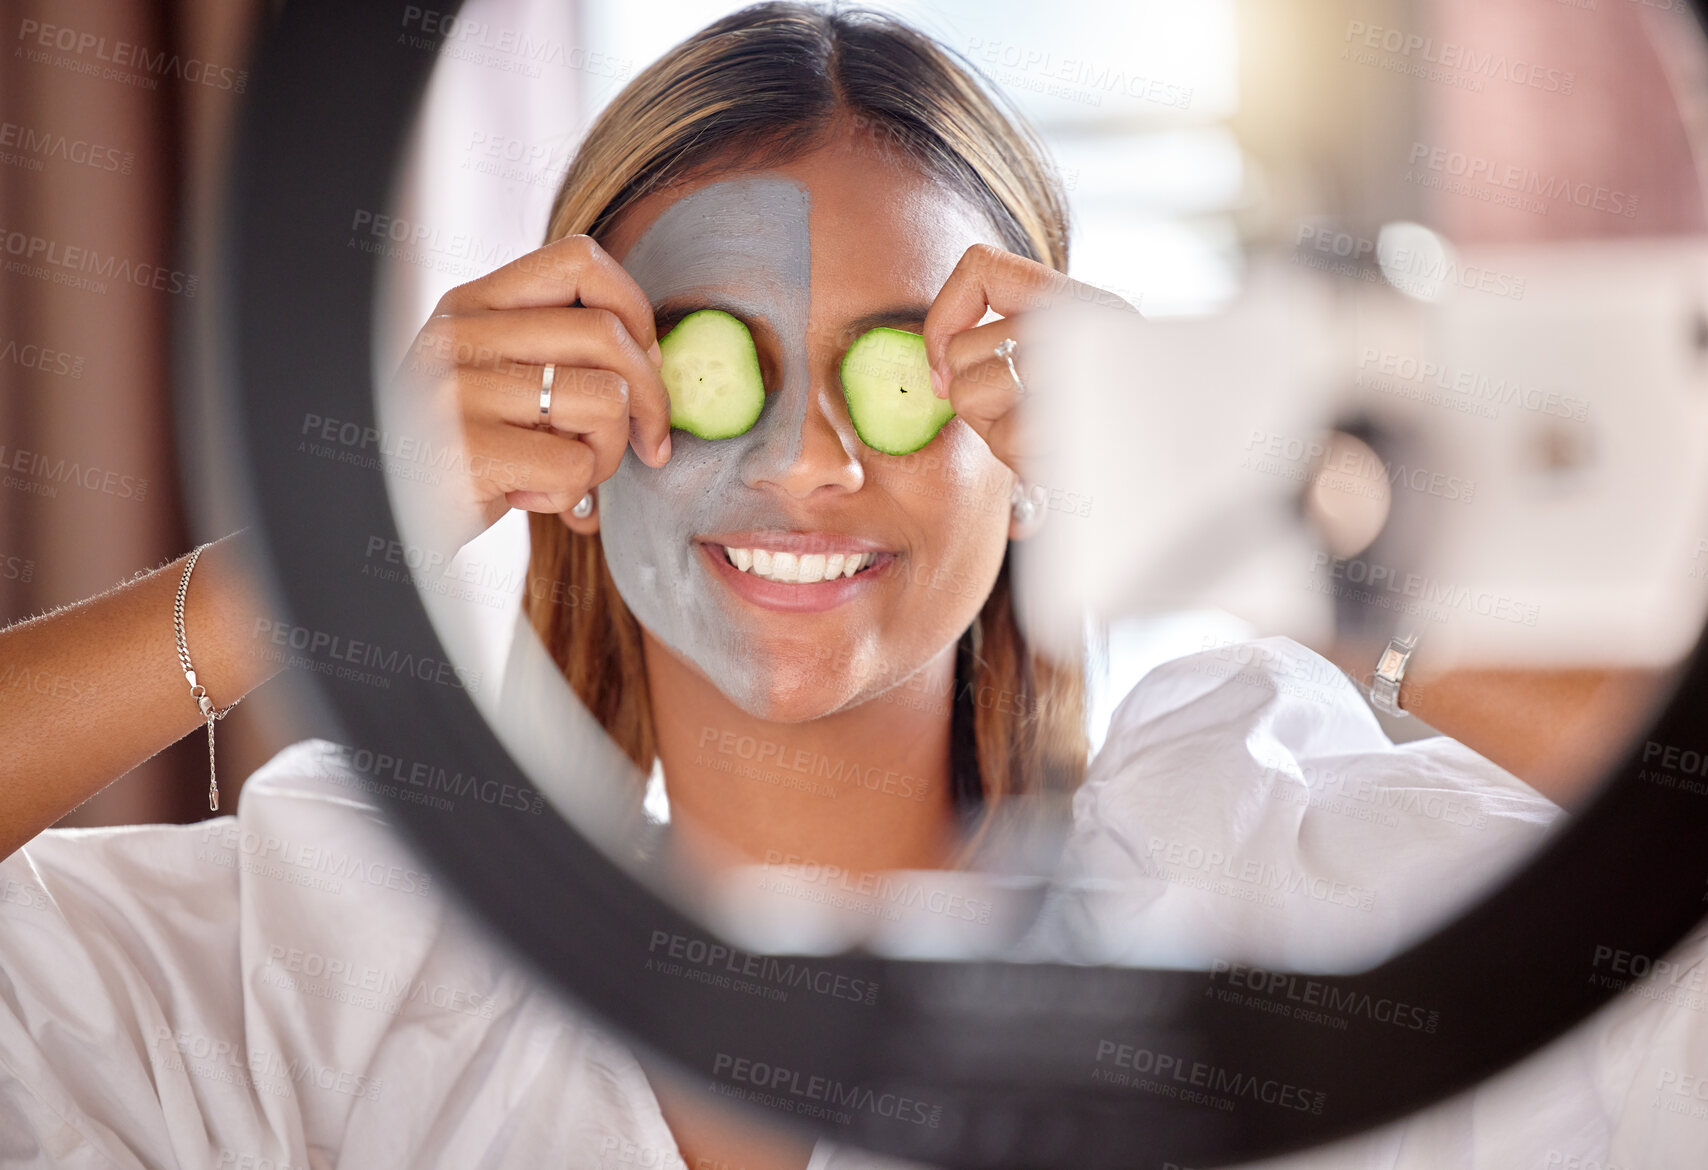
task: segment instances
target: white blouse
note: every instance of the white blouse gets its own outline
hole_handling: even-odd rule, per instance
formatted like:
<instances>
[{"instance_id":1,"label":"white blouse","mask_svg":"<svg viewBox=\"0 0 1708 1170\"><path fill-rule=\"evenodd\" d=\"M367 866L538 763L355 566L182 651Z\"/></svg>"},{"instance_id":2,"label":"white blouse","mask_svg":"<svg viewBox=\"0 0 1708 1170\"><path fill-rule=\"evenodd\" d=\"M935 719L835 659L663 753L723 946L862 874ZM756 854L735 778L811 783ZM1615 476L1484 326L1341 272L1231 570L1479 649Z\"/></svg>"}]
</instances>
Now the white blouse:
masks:
<instances>
[{"instance_id":1,"label":"white blouse","mask_svg":"<svg viewBox=\"0 0 1708 1170\"><path fill-rule=\"evenodd\" d=\"M245 784L236 813L195 825L47 831L0 865L0 1166L289 1168L680 1167L684 1164L642 1069L614 1031L554 999L446 899L441 876L395 840L340 750L307 740L282 751ZM1197 652L1152 670L1120 705L1074 803L1068 881L1023 944L1034 955L1220 969L1235 983L1251 965L1330 971L1370 961L1405 944L1525 857L1559 812L1519 780L1444 737L1393 745L1352 686L1320 657L1284 638ZM1327 1150L1271 1164L1304 1167L1644 1170L1701 1166L1708 1146L1708 1037L1701 1014L1708 939L1699 930L1667 968L1547 1050L1473 1092ZM903 1165L820 1140L809 1170ZM1586 966L1586 978L1620 978L1617 958Z\"/></svg>"}]
</instances>

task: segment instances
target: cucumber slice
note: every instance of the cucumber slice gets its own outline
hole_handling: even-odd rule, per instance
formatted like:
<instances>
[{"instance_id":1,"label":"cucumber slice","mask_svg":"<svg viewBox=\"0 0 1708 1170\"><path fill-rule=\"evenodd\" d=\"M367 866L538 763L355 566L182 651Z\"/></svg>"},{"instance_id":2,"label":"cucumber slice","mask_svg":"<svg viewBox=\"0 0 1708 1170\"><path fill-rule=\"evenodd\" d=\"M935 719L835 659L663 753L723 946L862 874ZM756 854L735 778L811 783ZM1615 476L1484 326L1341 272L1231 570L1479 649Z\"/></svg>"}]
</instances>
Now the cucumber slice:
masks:
<instances>
[{"instance_id":1,"label":"cucumber slice","mask_svg":"<svg viewBox=\"0 0 1708 1170\"><path fill-rule=\"evenodd\" d=\"M841 363L841 377L852 423L865 445L889 455L905 455L926 446L955 412L947 399L940 399L933 393L924 340L920 335L887 327L878 327L865 332L850 346Z\"/></svg>"},{"instance_id":2,"label":"cucumber slice","mask_svg":"<svg viewBox=\"0 0 1708 1170\"><path fill-rule=\"evenodd\" d=\"M749 330L739 319L722 310L706 309L687 314L659 343L662 356L661 376L670 397L670 424L706 439L721 439L743 434L755 424L763 408L765 393L757 350Z\"/></svg>"}]
</instances>

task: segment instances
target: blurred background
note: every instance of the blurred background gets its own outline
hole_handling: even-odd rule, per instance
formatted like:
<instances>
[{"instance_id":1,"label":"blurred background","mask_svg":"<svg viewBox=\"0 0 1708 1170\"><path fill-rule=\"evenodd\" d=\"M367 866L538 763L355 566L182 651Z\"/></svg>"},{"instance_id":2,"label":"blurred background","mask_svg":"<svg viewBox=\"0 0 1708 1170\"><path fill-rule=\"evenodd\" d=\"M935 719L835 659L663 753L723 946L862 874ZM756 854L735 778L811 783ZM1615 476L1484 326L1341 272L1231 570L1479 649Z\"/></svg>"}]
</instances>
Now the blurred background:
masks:
<instances>
[{"instance_id":1,"label":"blurred background","mask_svg":"<svg viewBox=\"0 0 1708 1170\"><path fill-rule=\"evenodd\" d=\"M1708 86L1683 0L1525 3L1212 0L1037 5L1026 0L941 0L883 5L957 50L1015 103L1048 142L1072 207L1072 275L1112 291L1157 320L1215 312L1238 297L1258 259L1334 259L1396 222L1417 222L1459 245L1684 240L1704 235L1700 141ZM0 98L0 624L77 601L224 533L193 526L209 510L183 493L171 387L191 363L174 330L212 311L198 285L218 264L209 232L254 40L270 8L253 0L189 0L121 5L61 0L0 5L7 48ZM470 0L453 20L427 3L396 5L398 43L439 57L393 208L354 210L348 247L378 238L389 281L379 312L379 366L390 368L441 294L540 245L553 190L585 127L626 81L668 47L738 4L631 0ZM201 738L192 736L126 776L66 819L78 826L204 817ZM1153 663L1201 647L1207 630L1240 636L1242 623L1203 613L1186 622L1153 621L1115 638L1095 721ZM243 777L295 737L289 700L276 681L255 692L220 728L221 775ZM515 513L466 554L484 564L495 676L521 586L526 530ZM1531 194L1463 178L1467 158L1536 177ZM1574 454L1558 427L1537 416L1534 437L1569 471ZM373 230L377 213L429 229L403 247ZM0 689L27 684L0 669Z\"/></svg>"}]
</instances>

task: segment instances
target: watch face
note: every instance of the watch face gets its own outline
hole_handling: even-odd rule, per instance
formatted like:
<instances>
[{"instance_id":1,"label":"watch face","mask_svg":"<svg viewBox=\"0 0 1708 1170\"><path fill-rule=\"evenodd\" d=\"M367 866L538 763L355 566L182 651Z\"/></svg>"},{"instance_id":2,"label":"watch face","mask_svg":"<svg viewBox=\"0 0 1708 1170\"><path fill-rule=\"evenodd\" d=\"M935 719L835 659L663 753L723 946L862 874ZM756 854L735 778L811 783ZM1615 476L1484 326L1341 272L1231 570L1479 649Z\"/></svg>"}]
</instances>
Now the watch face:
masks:
<instances>
[{"instance_id":1,"label":"watch face","mask_svg":"<svg viewBox=\"0 0 1708 1170\"><path fill-rule=\"evenodd\" d=\"M1406 660L1406 653L1391 646L1383 652L1379 661L1376 672L1378 676L1384 677L1390 680L1396 680Z\"/></svg>"}]
</instances>

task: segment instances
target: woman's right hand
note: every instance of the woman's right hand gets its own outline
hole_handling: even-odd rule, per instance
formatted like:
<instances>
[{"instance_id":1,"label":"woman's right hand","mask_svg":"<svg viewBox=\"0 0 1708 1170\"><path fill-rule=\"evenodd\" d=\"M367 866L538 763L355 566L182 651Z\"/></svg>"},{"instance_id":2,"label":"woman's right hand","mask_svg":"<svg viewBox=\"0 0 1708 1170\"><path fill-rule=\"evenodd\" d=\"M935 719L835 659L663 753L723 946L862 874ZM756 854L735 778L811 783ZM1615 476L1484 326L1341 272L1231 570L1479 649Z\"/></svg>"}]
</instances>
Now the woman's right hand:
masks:
<instances>
[{"instance_id":1,"label":"woman's right hand","mask_svg":"<svg viewBox=\"0 0 1708 1170\"><path fill-rule=\"evenodd\" d=\"M430 400L429 409L439 418L460 421L467 473L455 528L459 545L479 534L512 508L551 514L564 513L616 470L628 445L648 466L661 467L669 456L669 399L658 369L661 361L651 305L638 284L588 235L564 237L445 294L413 343L402 370ZM549 429L541 425L539 402L545 363L555 364Z\"/></svg>"}]
</instances>

